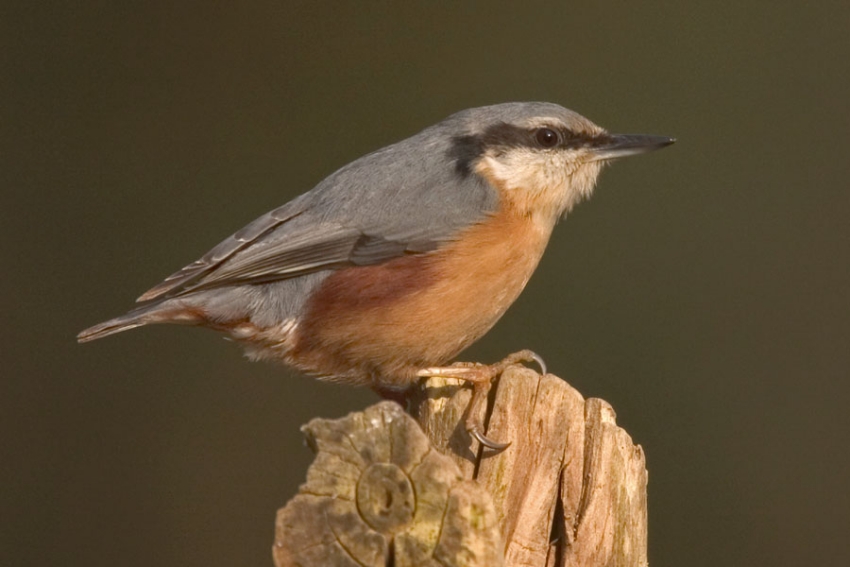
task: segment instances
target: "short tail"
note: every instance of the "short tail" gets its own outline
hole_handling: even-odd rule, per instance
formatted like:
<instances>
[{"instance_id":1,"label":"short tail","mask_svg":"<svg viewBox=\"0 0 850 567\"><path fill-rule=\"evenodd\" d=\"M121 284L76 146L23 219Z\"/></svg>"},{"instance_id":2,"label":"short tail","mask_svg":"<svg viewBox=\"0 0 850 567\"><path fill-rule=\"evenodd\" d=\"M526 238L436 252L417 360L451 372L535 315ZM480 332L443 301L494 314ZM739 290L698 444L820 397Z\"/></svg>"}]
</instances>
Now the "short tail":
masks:
<instances>
[{"instance_id":1,"label":"short tail","mask_svg":"<svg viewBox=\"0 0 850 567\"><path fill-rule=\"evenodd\" d=\"M186 309L177 308L168 305L167 301L143 306L135 309L121 316L109 320L84 330L77 335L77 342L84 343L98 339L124 331L150 324L171 322L189 324L197 322L197 314L188 313Z\"/></svg>"}]
</instances>

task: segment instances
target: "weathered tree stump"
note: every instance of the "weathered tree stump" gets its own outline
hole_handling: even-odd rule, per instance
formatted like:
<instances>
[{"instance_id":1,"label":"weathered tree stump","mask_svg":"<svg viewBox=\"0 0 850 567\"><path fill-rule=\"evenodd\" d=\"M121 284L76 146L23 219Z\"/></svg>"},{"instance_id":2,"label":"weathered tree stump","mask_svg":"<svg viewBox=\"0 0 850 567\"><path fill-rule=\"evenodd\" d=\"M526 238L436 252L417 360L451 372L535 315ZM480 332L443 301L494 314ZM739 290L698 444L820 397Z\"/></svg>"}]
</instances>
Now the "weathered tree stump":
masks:
<instances>
[{"instance_id":1,"label":"weathered tree stump","mask_svg":"<svg viewBox=\"0 0 850 567\"><path fill-rule=\"evenodd\" d=\"M410 411L420 425L389 401L337 420L314 419L302 429L317 456L298 495L278 512L274 551L275 565L430 566L646 566L647 533L646 496L647 477L643 452L615 422L614 410L603 400L585 399L561 379L517 366L509 368L491 393L492 407L488 409L486 436L497 441L511 441L511 446L500 453L483 448L466 433L463 422L471 392L457 381L430 379L412 399Z\"/></svg>"},{"instance_id":2,"label":"weathered tree stump","mask_svg":"<svg viewBox=\"0 0 850 567\"><path fill-rule=\"evenodd\" d=\"M366 566L385 567L392 556L395 566L502 566L501 539L492 500L476 482L464 479L451 459L434 450L414 420L393 402L382 402L362 411L337 420L314 419L302 428L316 457L298 494L278 513L273 553L276 566Z\"/></svg>"}]
</instances>

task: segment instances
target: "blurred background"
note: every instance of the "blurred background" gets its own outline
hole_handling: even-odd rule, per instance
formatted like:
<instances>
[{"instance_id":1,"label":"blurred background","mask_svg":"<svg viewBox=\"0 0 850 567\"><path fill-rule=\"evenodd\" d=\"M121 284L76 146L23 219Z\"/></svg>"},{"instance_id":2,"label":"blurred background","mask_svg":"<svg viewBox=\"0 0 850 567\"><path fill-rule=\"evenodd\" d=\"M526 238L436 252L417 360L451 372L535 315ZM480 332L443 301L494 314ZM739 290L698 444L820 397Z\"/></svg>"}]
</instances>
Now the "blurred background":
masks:
<instances>
[{"instance_id":1,"label":"blurred background","mask_svg":"<svg viewBox=\"0 0 850 567\"><path fill-rule=\"evenodd\" d=\"M704 3L480 2L441 9L432 3L194 2L42 2L3 6L0 18L0 239L2 322L0 398L0 565L269 565L275 511L297 491L311 458L298 427L314 416L338 417L378 400L370 391L322 384L273 365L248 363L237 348L210 331L174 327L146 328L80 347L73 338L80 329L130 309L136 296L246 223L307 189L349 160L412 134L462 108L514 100L546 100L567 105L613 131L675 135L679 143L661 152L620 162L604 172L595 196L558 227L542 264L526 291L496 328L462 357L489 362L525 346L543 355L551 370L584 393L613 403L620 423L646 451L649 471L650 563L655 566L850 565L850 418L846 409L850 396L850 143L850 3L737 1Z\"/></svg>"}]
</instances>

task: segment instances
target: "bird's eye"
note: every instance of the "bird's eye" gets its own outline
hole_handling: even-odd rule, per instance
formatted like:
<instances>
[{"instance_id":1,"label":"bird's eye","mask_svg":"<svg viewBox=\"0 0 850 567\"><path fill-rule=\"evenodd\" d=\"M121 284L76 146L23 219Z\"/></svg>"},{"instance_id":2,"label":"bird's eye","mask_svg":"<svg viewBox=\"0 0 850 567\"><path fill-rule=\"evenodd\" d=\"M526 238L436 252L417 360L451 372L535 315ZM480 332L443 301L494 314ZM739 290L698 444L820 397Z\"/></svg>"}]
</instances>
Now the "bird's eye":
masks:
<instances>
[{"instance_id":1,"label":"bird's eye","mask_svg":"<svg viewBox=\"0 0 850 567\"><path fill-rule=\"evenodd\" d=\"M551 148L555 146L559 143L559 136L557 132L549 128L541 128L536 131L536 140L543 148Z\"/></svg>"}]
</instances>

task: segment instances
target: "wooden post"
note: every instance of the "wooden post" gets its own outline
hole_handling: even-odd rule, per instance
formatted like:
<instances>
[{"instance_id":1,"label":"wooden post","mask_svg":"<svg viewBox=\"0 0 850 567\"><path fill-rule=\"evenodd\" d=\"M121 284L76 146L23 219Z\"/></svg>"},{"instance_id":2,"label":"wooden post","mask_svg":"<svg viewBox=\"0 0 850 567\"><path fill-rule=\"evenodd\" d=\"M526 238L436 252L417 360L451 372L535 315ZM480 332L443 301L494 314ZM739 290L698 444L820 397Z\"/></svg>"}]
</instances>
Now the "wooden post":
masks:
<instances>
[{"instance_id":1,"label":"wooden post","mask_svg":"<svg viewBox=\"0 0 850 567\"><path fill-rule=\"evenodd\" d=\"M496 441L510 441L512 446L498 453L478 446L462 426L471 391L454 380L429 379L412 398L409 416L397 405L386 401L338 420L314 419L302 429L317 456L298 495L278 512L274 553L276 566L461 566L646 566L647 531L646 496L647 477L643 452L616 423L612 407L600 399L585 399L561 379L517 366L508 369L491 392L492 407L488 409L486 436Z\"/></svg>"}]
</instances>

